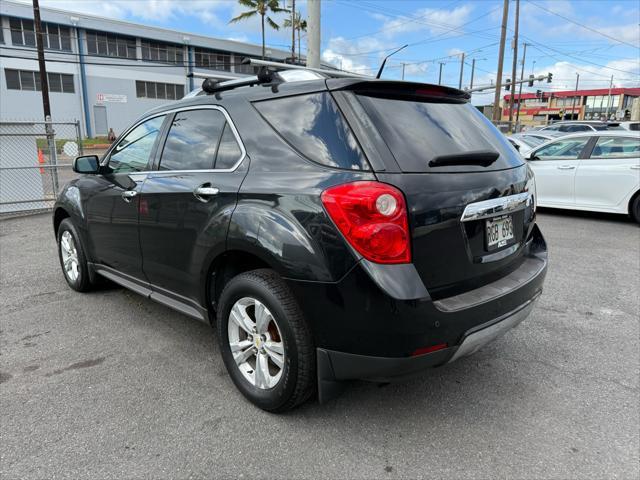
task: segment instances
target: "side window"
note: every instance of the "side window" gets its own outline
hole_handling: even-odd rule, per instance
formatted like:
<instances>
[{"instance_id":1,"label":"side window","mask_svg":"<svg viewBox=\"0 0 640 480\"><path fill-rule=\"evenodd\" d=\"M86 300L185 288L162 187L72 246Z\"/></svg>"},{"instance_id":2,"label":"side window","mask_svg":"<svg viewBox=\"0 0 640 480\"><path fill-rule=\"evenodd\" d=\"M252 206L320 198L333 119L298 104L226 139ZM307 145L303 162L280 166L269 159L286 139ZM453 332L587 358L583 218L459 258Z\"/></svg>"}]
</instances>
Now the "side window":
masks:
<instances>
[{"instance_id":1,"label":"side window","mask_svg":"<svg viewBox=\"0 0 640 480\"><path fill-rule=\"evenodd\" d=\"M139 125L126 135L115 147L110 156L108 164L113 173L123 173L143 171L148 168L148 162L165 117L164 116L155 117Z\"/></svg>"},{"instance_id":2,"label":"side window","mask_svg":"<svg viewBox=\"0 0 640 480\"><path fill-rule=\"evenodd\" d=\"M166 139L159 166L159 170L197 170L214 168L217 149L226 121L224 114L218 110L212 109L203 109L201 110L189 110L176 113Z\"/></svg>"},{"instance_id":3,"label":"side window","mask_svg":"<svg viewBox=\"0 0 640 480\"><path fill-rule=\"evenodd\" d=\"M608 137L604 136L599 138L591 154L591 158L619 158L640 157L640 138L622 137Z\"/></svg>"},{"instance_id":4,"label":"side window","mask_svg":"<svg viewBox=\"0 0 640 480\"><path fill-rule=\"evenodd\" d=\"M242 152L229 123L226 123L222 137L218 149L215 165L215 169L228 169L233 167L238 161L242 155Z\"/></svg>"},{"instance_id":5,"label":"side window","mask_svg":"<svg viewBox=\"0 0 640 480\"><path fill-rule=\"evenodd\" d=\"M320 93L283 98L253 103L255 107L271 126L294 148L307 158L320 164L332 167L354 170L370 170L368 164L350 128L338 108L330 93Z\"/></svg>"},{"instance_id":6,"label":"side window","mask_svg":"<svg viewBox=\"0 0 640 480\"><path fill-rule=\"evenodd\" d=\"M580 138L560 139L536 151L535 155L541 159L548 158L577 159L580 154L588 142L590 137L578 137Z\"/></svg>"}]
</instances>

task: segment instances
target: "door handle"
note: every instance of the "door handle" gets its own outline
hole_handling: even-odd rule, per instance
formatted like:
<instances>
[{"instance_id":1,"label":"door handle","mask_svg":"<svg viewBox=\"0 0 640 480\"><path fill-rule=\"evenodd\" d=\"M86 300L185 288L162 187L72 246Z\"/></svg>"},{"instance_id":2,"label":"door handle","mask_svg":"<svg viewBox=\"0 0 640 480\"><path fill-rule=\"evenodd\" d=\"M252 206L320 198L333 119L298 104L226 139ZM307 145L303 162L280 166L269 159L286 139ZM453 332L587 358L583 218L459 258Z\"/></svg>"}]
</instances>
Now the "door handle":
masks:
<instances>
[{"instance_id":1,"label":"door handle","mask_svg":"<svg viewBox=\"0 0 640 480\"><path fill-rule=\"evenodd\" d=\"M121 196L125 202L130 203L132 199L136 196L137 196L138 192L134 190L127 190L123 192L122 192Z\"/></svg>"},{"instance_id":2,"label":"door handle","mask_svg":"<svg viewBox=\"0 0 640 480\"><path fill-rule=\"evenodd\" d=\"M575 169L575 166L569 165L563 165L556 167L560 170L570 170Z\"/></svg>"},{"instance_id":3,"label":"door handle","mask_svg":"<svg viewBox=\"0 0 640 480\"><path fill-rule=\"evenodd\" d=\"M209 199L209 197L217 195L219 192L219 188L203 185L196 188L193 193L196 198L202 202L207 202Z\"/></svg>"}]
</instances>

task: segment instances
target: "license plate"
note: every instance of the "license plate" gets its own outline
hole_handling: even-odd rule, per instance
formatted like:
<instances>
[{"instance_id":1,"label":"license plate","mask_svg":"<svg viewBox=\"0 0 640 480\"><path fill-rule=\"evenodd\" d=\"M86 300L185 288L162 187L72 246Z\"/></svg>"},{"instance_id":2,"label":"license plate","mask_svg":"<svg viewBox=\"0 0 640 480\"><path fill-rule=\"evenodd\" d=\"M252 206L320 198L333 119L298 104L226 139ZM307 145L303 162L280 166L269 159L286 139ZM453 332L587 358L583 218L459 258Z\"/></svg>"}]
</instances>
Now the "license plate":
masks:
<instances>
[{"instance_id":1,"label":"license plate","mask_svg":"<svg viewBox=\"0 0 640 480\"><path fill-rule=\"evenodd\" d=\"M507 245L514 237L513 220L511 215L507 215L505 216L499 217L486 220L486 227L487 249L490 250L500 248Z\"/></svg>"}]
</instances>

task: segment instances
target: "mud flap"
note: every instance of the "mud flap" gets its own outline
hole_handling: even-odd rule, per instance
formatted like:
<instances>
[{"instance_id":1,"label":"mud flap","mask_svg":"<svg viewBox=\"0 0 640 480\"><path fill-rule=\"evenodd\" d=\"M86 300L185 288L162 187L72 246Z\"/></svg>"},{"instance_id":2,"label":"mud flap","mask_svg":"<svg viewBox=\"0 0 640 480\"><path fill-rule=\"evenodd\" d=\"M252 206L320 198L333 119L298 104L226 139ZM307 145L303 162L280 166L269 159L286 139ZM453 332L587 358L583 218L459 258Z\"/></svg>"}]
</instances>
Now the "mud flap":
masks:
<instances>
[{"instance_id":1,"label":"mud flap","mask_svg":"<svg viewBox=\"0 0 640 480\"><path fill-rule=\"evenodd\" d=\"M328 353L322 349L317 349L316 355L317 359L318 394L319 403L324 404L339 396L343 391L347 384L347 382L336 380Z\"/></svg>"}]
</instances>

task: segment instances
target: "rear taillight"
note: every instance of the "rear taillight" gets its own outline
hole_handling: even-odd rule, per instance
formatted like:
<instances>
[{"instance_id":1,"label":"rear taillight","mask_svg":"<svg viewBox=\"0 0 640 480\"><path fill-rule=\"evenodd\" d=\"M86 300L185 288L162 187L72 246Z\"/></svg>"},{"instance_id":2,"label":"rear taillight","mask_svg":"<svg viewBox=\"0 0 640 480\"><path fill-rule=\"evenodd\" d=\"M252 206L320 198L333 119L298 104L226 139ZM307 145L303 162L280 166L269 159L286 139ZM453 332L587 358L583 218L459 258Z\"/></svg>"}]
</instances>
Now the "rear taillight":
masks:
<instances>
[{"instance_id":1,"label":"rear taillight","mask_svg":"<svg viewBox=\"0 0 640 480\"><path fill-rule=\"evenodd\" d=\"M323 192L321 198L325 208L331 218L353 248L368 260L378 263L390 264L407 263L411 261L410 241L406 203L402 192L387 184L370 181L361 181L331 187Z\"/></svg>"}]
</instances>

